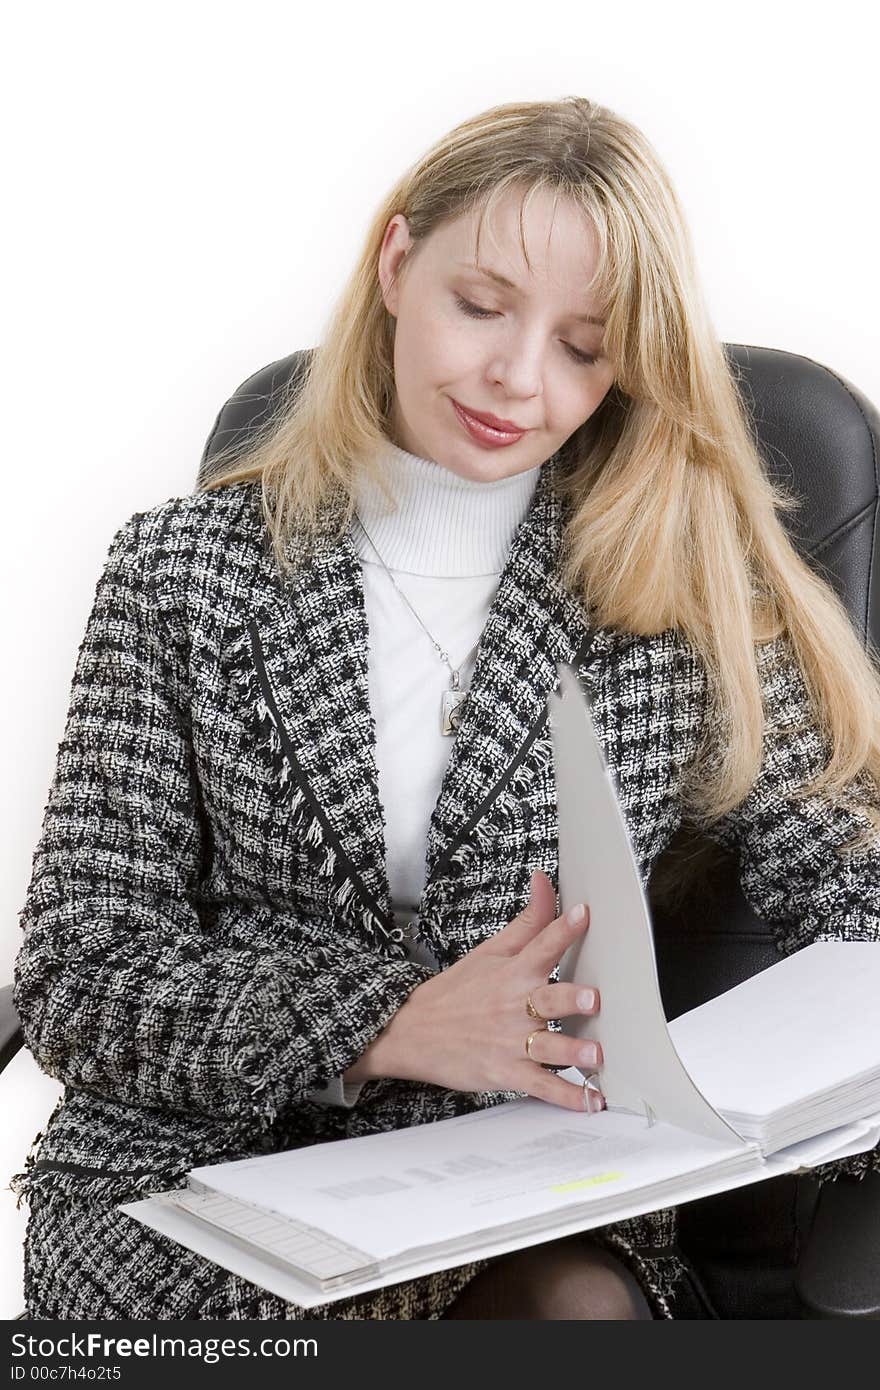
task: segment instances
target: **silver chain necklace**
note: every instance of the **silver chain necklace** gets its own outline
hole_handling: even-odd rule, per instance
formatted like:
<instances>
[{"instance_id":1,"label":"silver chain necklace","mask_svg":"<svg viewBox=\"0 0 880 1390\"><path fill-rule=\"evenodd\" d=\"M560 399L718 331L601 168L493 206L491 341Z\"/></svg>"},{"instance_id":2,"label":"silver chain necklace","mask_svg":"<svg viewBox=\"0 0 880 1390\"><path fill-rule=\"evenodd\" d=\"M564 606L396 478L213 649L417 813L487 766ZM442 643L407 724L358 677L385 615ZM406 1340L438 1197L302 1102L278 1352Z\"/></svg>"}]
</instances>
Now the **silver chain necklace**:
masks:
<instances>
[{"instance_id":1,"label":"silver chain necklace","mask_svg":"<svg viewBox=\"0 0 880 1390\"><path fill-rule=\"evenodd\" d=\"M390 580L411 611L451 673L450 686L442 692L440 725L442 735L452 736L457 733L464 703L469 691L460 685L460 671L479 646L479 639L457 668L453 668L447 654L429 631L389 570L359 515L355 514L355 518L366 536Z\"/></svg>"}]
</instances>

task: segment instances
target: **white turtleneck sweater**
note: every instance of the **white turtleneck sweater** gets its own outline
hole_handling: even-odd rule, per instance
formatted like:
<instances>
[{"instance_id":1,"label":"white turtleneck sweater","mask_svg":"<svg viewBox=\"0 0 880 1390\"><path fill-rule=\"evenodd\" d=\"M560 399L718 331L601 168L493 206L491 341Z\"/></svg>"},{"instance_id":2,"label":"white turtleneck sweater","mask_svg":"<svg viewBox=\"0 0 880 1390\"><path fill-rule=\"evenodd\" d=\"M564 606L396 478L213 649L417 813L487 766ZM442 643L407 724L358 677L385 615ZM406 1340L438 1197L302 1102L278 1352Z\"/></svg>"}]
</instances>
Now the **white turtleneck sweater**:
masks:
<instances>
[{"instance_id":1,"label":"white turtleneck sweater","mask_svg":"<svg viewBox=\"0 0 880 1390\"><path fill-rule=\"evenodd\" d=\"M464 688L470 684L478 645L516 530L528 512L541 467L489 483L463 478L440 464L409 453L388 442L387 475L400 506L391 513L380 491L367 480L360 480L357 502L351 540L361 559L369 637L368 677L371 706L375 720L379 794L385 817L387 871L396 924L406 926L415 919L424 885L426 836L454 738L441 733L441 696L450 684L450 671L378 559L377 551L429 632L445 651ZM327 1087L309 1093L312 1101L353 1107L364 1083L350 1085L336 1077ZM406 946L411 959L438 967L425 946L411 941Z\"/></svg>"}]
</instances>

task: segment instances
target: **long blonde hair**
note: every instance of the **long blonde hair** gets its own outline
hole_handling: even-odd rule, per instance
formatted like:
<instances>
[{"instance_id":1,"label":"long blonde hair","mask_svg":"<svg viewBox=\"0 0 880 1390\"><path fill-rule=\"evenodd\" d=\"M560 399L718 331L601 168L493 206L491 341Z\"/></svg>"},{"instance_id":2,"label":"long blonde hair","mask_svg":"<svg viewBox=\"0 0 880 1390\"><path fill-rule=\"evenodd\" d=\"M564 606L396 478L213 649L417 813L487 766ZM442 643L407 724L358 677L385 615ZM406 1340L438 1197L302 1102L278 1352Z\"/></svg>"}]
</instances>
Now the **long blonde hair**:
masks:
<instances>
[{"instance_id":1,"label":"long blonde hair","mask_svg":"<svg viewBox=\"0 0 880 1390\"><path fill-rule=\"evenodd\" d=\"M441 223L477 210L480 229L504 194L549 191L582 209L599 236L598 268L591 286L607 314L603 350L615 365L615 383L595 413L562 446L567 465L560 483L569 507L561 575L598 624L646 635L674 628L684 633L704 662L715 729L724 728L723 746L700 766L689 795L691 820L698 828L725 814L746 796L762 765L764 711L755 644L786 637L805 681L813 716L829 739L831 760L803 794L843 794L855 777L871 791L861 804L869 824L844 850L875 843L880 823L880 683L875 648L866 653L841 600L797 553L778 516L800 502L768 478L721 342L713 331L698 282L690 240L679 200L654 149L638 129L602 105L578 96L554 102L511 103L489 109L455 127L398 180L376 212L361 255L302 377L274 417L240 450L216 456L200 490L261 479L263 511L280 571L295 569L297 555L323 535L343 536L353 516L356 477L365 472L392 499L380 465L389 437L393 392L394 317L386 310L376 270L387 224L396 212L405 215L416 250ZM697 854L679 866L679 883L692 882L706 861Z\"/></svg>"}]
</instances>

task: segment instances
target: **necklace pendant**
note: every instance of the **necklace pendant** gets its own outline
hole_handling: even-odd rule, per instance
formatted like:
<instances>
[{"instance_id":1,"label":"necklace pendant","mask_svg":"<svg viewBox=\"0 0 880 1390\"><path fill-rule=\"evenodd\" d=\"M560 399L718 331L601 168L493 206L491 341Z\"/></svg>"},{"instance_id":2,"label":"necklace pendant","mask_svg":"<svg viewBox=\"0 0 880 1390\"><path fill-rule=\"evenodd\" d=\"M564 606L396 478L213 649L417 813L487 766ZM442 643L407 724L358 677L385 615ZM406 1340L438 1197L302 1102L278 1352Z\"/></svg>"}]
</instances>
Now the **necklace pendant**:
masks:
<instances>
[{"instance_id":1,"label":"necklace pendant","mask_svg":"<svg viewBox=\"0 0 880 1390\"><path fill-rule=\"evenodd\" d=\"M463 705L468 691L457 688L449 688L443 692L441 711L441 733L446 736L451 736L457 733Z\"/></svg>"}]
</instances>

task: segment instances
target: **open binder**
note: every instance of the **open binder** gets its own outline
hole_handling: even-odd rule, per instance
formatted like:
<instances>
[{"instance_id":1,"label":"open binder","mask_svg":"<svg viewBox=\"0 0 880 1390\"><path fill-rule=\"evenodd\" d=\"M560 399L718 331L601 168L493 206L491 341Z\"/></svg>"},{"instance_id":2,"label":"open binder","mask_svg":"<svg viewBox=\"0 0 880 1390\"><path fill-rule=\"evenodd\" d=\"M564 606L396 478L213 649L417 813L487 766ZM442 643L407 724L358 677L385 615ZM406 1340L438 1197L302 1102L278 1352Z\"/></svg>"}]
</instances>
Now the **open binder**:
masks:
<instances>
[{"instance_id":1,"label":"open binder","mask_svg":"<svg viewBox=\"0 0 880 1390\"><path fill-rule=\"evenodd\" d=\"M528 1097L425 1125L196 1168L187 1175L187 1187L121 1205L118 1209L288 1301L308 1308L478 1259L500 1254L870 1149L880 1141L880 942L819 941L668 1024L660 997L649 909L613 778L595 731L588 702L571 666L560 664L558 690L548 697L557 786L561 912L580 899L590 904L590 928L561 959L559 978L598 986L602 1002L599 1015L562 1020L565 1031L600 1040L605 1058L600 1081L608 1108L596 1114L577 1113ZM574 1067L561 1075L580 1081Z\"/></svg>"}]
</instances>

